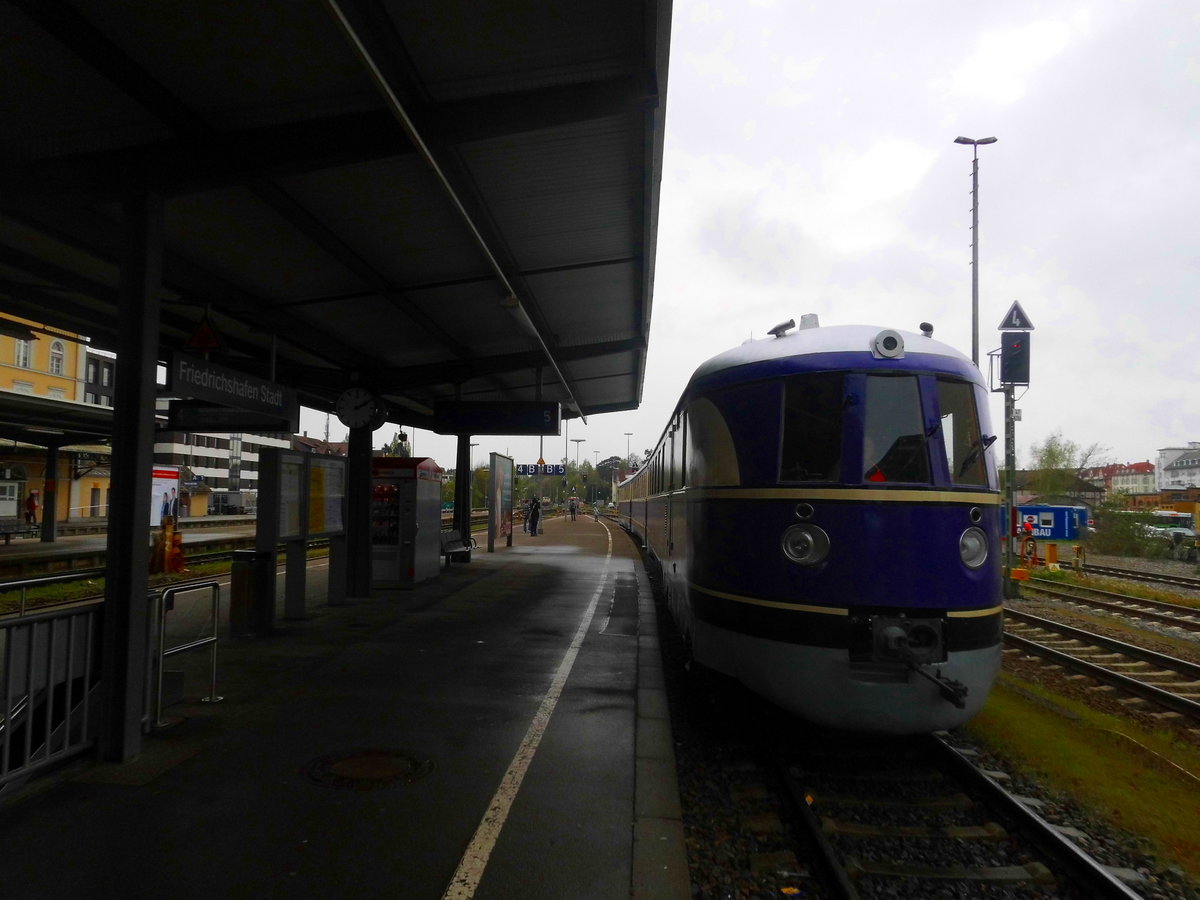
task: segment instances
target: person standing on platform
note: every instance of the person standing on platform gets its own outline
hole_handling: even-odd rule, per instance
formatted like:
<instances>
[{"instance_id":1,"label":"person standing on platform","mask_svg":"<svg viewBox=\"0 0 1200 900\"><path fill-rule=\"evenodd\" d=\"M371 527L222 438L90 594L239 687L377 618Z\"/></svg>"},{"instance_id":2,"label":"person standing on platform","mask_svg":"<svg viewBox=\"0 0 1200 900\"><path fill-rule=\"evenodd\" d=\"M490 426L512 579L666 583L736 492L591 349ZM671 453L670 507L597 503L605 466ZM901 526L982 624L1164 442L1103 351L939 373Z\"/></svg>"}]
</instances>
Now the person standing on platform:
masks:
<instances>
[{"instance_id":1,"label":"person standing on platform","mask_svg":"<svg viewBox=\"0 0 1200 900\"><path fill-rule=\"evenodd\" d=\"M541 513L539 500L535 497L531 501L529 517L529 524L530 534L536 536L538 533Z\"/></svg>"},{"instance_id":2,"label":"person standing on platform","mask_svg":"<svg viewBox=\"0 0 1200 900\"><path fill-rule=\"evenodd\" d=\"M39 506L39 492L35 490L30 492L27 498L25 506L25 515L26 523L32 525L37 523L37 513Z\"/></svg>"},{"instance_id":3,"label":"person standing on platform","mask_svg":"<svg viewBox=\"0 0 1200 900\"><path fill-rule=\"evenodd\" d=\"M574 521L576 520L577 512L577 502L575 497L571 497L569 500L569 509L571 520Z\"/></svg>"}]
</instances>

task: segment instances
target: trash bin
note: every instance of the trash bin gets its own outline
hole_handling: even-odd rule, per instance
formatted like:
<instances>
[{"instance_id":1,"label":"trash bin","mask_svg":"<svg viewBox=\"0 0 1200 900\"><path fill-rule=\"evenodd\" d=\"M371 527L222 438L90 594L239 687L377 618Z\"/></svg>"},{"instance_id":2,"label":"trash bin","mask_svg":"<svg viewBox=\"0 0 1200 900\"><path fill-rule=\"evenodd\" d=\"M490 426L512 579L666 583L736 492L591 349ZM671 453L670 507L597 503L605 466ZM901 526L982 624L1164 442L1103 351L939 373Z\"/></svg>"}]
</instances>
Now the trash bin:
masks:
<instances>
[{"instance_id":1,"label":"trash bin","mask_svg":"<svg viewBox=\"0 0 1200 900\"><path fill-rule=\"evenodd\" d=\"M274 629L275 597L275 551L242 550L232 552L230 591L230 636L238 637L270 634Z\"/></svg>"}]
</instances>

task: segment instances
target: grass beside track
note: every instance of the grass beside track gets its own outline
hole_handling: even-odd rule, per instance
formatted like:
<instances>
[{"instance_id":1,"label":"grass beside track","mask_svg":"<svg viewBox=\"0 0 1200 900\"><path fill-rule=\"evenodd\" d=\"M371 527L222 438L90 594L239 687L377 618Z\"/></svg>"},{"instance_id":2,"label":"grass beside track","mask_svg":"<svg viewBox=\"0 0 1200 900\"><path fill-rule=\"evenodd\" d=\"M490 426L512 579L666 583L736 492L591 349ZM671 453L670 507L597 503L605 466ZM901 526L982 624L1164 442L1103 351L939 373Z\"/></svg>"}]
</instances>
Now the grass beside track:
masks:
<instances>
[{"instance_id":1,"label":"grass beside track","mask_svg":"<svg viewBox=\"0 0 1200 900\"><path fill-rule=\"evenodd\" d=\"M1003 672L983 710L964 729L1012 764L1015 770L1029 775L1052 790L1073 798L1093 816L1111 824L1116 830L1145 837L1151 853L1200 883L1200 748L1180 742L1167 732L1149 732L1130 722L1094 710Z\"/></svg>"}]
</instances>

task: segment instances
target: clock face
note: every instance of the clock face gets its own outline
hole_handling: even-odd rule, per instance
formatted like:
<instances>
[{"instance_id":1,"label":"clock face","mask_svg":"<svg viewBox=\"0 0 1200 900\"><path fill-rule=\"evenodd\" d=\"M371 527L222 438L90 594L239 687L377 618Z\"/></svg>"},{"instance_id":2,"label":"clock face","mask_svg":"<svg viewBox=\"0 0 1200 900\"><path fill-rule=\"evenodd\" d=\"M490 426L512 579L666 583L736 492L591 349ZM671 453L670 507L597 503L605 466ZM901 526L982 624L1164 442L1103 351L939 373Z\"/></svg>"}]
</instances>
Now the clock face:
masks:
<instances>
[{"instance_id":1,"label":"clock face","mask_svg":"<svg viewBox=\"0 0 1200 900\"><path fill-rule=\"evenodd\" d=\"M338 398L335 405L335 411L340 421L349 428L367 427L376 419L381 406L376 396L369 390L363 387L352 387L343 392Z\"/></svg>"}]
</instances>

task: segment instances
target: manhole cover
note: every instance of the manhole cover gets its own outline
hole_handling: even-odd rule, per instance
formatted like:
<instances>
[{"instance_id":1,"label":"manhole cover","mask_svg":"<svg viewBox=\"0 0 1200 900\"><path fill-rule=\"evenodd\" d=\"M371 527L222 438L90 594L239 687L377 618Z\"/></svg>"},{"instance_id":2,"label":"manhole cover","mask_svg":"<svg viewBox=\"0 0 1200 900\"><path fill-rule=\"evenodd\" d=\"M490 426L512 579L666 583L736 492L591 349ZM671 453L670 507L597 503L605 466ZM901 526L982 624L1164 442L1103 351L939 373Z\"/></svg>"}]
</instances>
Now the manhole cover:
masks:
<instances>
[{"instance_id":1,"label":"manhole cover","mask_svg":"<svg viewBox=\"0 0 1200 900\"><path fill-rule=\"evenodd\" d=\"M325 755L309 763L301 769L301 773L312 782L324 786L345 790L367 791L382 788L397 782L411 784L426 777L434 768L431 760L419 760L399 751L370 749L347 751Z\"/></svg>"}]
</instances>

